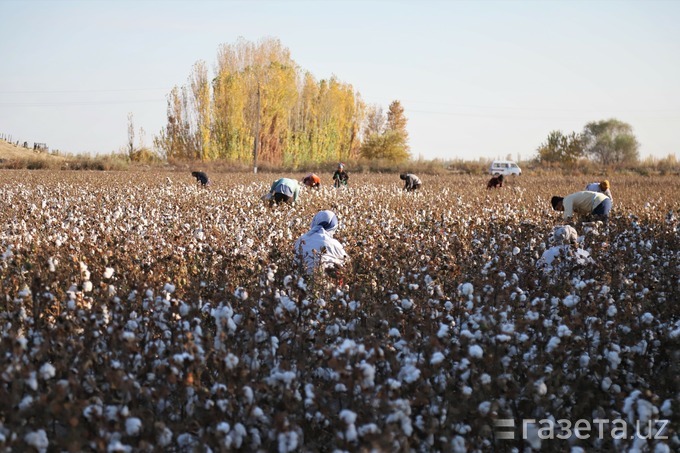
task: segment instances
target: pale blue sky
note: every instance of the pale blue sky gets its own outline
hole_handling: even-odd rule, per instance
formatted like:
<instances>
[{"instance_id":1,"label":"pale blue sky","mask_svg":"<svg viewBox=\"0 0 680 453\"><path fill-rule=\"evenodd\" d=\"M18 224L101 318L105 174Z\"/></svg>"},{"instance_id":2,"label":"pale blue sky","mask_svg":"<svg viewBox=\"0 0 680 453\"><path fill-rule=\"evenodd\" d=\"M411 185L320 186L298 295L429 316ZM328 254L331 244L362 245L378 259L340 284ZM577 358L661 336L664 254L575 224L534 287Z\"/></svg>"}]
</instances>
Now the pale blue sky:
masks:
<instances>
[{"instance_id":1,"label":"pale blue sky","mask_svg":"<svg viewBox=\"0 0 680 453\"><path fill-rule=\"evenodd\" d=\"M274 36L290 49L293 60L318 79L334 76L353 86L367 103L386 107L395 98L404 104L413 156L426 158L467 159L506 157L529 159L551 130L580 132L587 122L615 117L632 125L641 146L640 157L680 155L680 1L325 1L89 0L0 0L0 133L11 134L16 140L47 143L51 148L69 152L106 153L124 148L127 138L127 114L133 113L135 127L145 129L147 146L166 123L166 97L172 87L185 85L195 62L203 59L212 70L220 44L236 42L239 36L251 41Z\"/></svg>"}]
</instances>

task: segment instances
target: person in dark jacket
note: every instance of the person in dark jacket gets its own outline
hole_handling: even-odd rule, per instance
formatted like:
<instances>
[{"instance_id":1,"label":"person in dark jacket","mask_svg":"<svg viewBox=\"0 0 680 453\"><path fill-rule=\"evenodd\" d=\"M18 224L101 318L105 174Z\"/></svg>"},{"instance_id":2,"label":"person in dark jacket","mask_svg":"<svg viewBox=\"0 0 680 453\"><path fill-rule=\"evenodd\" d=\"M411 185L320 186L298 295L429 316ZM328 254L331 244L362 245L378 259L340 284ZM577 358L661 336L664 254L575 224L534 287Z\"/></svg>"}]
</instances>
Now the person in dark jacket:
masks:
<instances>
[{"instance_id":1,"label":"person in dark jacket","mask_svg":"<svg viewBox=\"0 0 680 453\"><path fill-rule=\"evenodd\" d=\"M203 186L208 186L210 183L209 179L206 173L204 172L198 171L194 171L190 174L197 179L195 180L200 183Z\"/></svg>"},{"instance_id":2,"label":"person in dark jacket","mask_svg":"<svg viewBox=\"0 0 680 453\"><path fill-rule=\"evenodd\" d=\"M338 188L342 186L347 186L348 182L348 173L344 169L344 163L339 163L337 170L333 173L334 187Z\"/></svg>"},{"instance_id":3,"label":"person in dark jacket","mask_svg":"<svg viewBox=\"0 0 680 453\"><path fill-rule=\"evenodd\" d=\"M504 186L503 185L503 175L501 174L496 176L495 176L490 179L487 184L487 189L495 188Z\"/></svg>"}]
</instances>

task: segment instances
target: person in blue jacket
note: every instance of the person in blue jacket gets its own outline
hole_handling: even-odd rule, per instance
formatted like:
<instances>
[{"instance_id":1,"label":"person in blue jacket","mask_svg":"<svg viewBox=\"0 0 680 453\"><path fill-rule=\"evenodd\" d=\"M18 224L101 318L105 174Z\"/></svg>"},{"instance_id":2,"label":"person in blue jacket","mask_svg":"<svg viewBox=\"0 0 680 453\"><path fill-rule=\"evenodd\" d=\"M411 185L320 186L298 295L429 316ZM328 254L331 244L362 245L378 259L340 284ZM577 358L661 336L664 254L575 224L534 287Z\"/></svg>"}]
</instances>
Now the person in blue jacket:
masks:
<instances>
[{"instance_id":1,"label":"person in blue jacket","mask_svg":"<svg viewBox=\"0 0 680 453\"><path fill-rule=\"evenodd\" d=\"M300 193L300 185L296 180L288 178L281 178L273 182L269 194L271 195L270 202L278 204L282 202L289 203L293 203L297 201Z\"/></svg>"}]
</instances>

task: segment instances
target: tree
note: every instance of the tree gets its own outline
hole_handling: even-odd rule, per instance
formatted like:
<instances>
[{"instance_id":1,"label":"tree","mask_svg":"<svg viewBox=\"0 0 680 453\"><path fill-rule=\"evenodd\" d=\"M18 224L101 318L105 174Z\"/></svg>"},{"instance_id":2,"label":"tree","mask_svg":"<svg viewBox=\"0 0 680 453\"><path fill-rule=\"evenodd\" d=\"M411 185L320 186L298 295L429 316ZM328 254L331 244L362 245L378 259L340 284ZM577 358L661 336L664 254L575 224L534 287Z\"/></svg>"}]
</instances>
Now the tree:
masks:
<instances>
[{"instance_id":1,"label":"tree","mask_svg":"<svg viewBox=\"0 0 680 453\"><path fill-rule=\"evenodd\" d=\"M583 151L585 144L585 140L583 136L574 132L569 135L565 135L560 131L551 131L548 136L545 143L541 144L538 149L539 160L543 162L549 162L572 163L579 159L583 155Z\"/></svg>"},{"instance_id":2,"label":"tree","mask_svg":"<svg viewBox=\"0 0 680 453\"><path fill-rule=\"evenodd\" d=\"M313 161L344 160L356 157L360 146L359 125L363 119L364 104L351 85L340 82L334 76L329 80L316 81L310 73L302 71L291 58L289 50L276 39L268 38L254 44L243 39L232 45L224 45L220 48L214 76L209 80L205 63L199 62L195 65L187 87L173 89L168 101L167 125L153 143L170 158L183 158L209 160L222 158L244 162L252 160L253 144L260 144L258 159L268 163L297 165Z\"/></svg>"},{"instance_id":3,"label":"tree","mask_svg":"<svg viewBox=\"0 0 680 453\"><path fill-rule=\"evenodd\" d=\"M633 163L638 161L639 155L638 151L639 145L633 133L632 128L629 124L612 118L612 119L588 123L585 127L583 135L585 136L586 144L586 153L601 164L605 165L623 163Z\"/></svg>"},{"instance_id":4,"label":"tree","mask_svg":"<svg viewBox=\"0 0 680 453\"><path fill-rule=\"evenodd\" d=\"M382 109L379 105L372 105L368 107L366 115L366 123L364 129L364 136L368 137L374 134L380 134L384 133L386 125L386 117Z\"/></svg>"},{"instance_id":5,"label":"tree","mask_svg":"<svg viewBox=\"0 0 680 453\"><path fill-rule=\"evenodd\" d=\"M385 119L382 114L383 111L374 106L370 109L367 116L367 123L364 130L364 141L361 148L361 156L368 159L386 159L395 162L401 162L408 159L410 155L408 143L408 134L406 130L406 126L407 120L404 114L404 110L399 101L395 100L390 105Z\"/></svg>"},{"instance_id":6,"label":"tree","mask_svg":"<svg viewBox=\"0 0 680 453\"><path fill-rule=\"evenodd\" d=\"M133 115L130 111L128 114L128 155L131 157L134 153L134 142L135 134L133 118Z\"/></svg>"}]
</instances>

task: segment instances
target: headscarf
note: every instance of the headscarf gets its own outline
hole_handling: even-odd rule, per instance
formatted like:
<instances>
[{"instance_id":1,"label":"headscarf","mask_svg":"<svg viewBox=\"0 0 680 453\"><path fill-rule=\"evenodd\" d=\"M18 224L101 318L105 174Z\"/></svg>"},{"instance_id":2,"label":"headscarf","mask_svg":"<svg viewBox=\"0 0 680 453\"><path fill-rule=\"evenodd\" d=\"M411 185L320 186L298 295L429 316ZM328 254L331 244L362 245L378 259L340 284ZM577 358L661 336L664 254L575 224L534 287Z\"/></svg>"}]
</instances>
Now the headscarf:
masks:
<instances>
[{"instance_id":1,"label":"headscarf","mask_svg":"<svg viewBox=\"0 0 680 453\"><path fill-rule=\"evenodd\" d=\"M600 182L600 186L603 191L605 191L610 188L610 184L608 180L604 180Z\"/></svg>"},{"instance_id":2,"label":"headscarf","mask_svg":"<svg viewBox=\"0 0 680 453\"><path fill-rule=\"evenodd\" d=\"M328 210L324 210L317 213L312 220L310 228L309 233L316 232L321 232L321 230L325 230L326 233L331 235L337 230L338 226L338 220L336 215L332 211Z\"/></svg>"}]
</instances>

